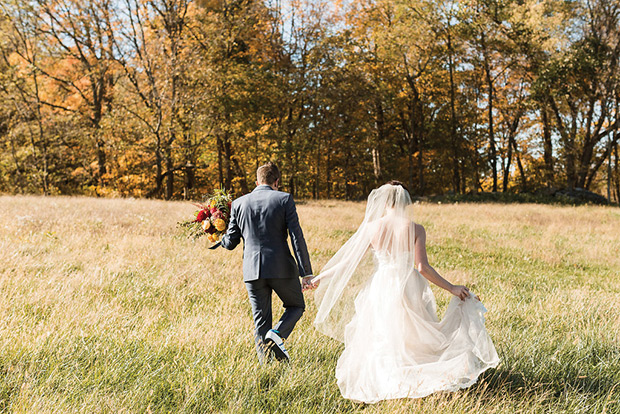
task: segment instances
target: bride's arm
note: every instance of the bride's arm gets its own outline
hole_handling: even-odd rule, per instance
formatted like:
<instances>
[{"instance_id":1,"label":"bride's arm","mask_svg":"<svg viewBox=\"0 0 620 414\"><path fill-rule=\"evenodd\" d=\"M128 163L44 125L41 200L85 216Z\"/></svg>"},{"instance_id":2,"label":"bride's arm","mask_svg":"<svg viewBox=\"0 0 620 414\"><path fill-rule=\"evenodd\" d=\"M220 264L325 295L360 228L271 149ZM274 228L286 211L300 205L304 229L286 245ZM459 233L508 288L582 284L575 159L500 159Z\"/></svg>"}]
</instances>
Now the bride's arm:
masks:
<instances>
[{"instance_id":1,"label":"bride's arm","mask_svg":"<svg viewBox=\"0 0 620 414\"><path fill-rule=\"evenodd\" d=\"M417 270L428 280L434 284L448 291L463 300L470 295L467 287L459 285L454 285L442 277L428 262L427 254L425 245L426 241L426 235L424 227L416 223L415 228L415 262Z\"/></svg>"}]
</instances>

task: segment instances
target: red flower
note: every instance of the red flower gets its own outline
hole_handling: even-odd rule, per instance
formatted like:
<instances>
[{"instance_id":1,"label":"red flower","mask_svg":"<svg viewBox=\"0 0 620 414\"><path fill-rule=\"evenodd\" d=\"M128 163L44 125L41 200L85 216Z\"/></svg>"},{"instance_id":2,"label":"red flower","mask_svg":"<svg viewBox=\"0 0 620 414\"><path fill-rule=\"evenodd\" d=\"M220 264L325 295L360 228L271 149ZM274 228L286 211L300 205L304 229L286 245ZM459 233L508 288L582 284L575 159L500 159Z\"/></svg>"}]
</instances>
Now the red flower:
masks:
<instances>
[{"instance_id":1,"label":"red flower","mask_svg":"<svg viewBox=\"0 0 620 414\"><path fill-rule=\"evenodd\" d=\"M197 214L196 221L197 222L201 222L205 220L208 216L207 215L207 210L202 210Z\"/></svg>"}]
</instances>

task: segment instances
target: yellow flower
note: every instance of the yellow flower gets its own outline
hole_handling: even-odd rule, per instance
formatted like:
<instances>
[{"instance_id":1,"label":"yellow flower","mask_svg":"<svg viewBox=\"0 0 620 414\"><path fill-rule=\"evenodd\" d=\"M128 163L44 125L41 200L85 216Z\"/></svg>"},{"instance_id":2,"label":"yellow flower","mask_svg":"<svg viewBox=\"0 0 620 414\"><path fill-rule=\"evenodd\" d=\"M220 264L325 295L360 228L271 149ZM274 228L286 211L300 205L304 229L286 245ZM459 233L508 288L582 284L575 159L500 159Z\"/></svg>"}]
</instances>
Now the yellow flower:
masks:
<instances>
[{"instance_id":1,"label":"yellow flower","mask_svg":"<svg viewBox=\"0 0 620 414\"><path fill-rule=\"evenodd\" d=\"M213 208L216 206L216 201L214 200L212 200L210 204L210 207Z\"/></svg>"},{"instance_id":2,"label":"yellow flower","mask_svg":"<svg viewBox=\"0 0 620 414\"><path fill-rule=\"evenodd\" d=\"M213 224L218 231L224 231L226 228L226 222L222 219L216 219Z\"/></svg>"},{"instance_id":3,"label":"yellow flower","mask_svg":"<svg viewBox=\"0 0 620 414\"><path fill-rule=\"evenodd\" d=\"M211 224L210 219L209 220L208 218L203 221L202 226L203 230L206 231L210 228Z\"/></svg>"}]
</instances>

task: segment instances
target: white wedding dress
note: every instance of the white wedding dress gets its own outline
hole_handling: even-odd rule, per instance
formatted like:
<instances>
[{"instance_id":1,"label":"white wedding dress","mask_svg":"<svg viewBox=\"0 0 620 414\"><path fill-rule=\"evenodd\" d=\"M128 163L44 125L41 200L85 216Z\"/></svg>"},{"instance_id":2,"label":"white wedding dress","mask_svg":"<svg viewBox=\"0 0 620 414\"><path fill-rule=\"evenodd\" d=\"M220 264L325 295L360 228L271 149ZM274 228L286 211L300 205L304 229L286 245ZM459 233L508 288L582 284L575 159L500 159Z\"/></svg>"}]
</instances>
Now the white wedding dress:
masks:
<instances>
[{"instance_id":1,"label":"white wedding dress","mask_svg":"<svg viewBox=\"0 0 620 414\"><path fill-rule=\"evenodd\" d=\"M471 296L463 300L453 297L441 322L437 316L435 299L428 282L415 268L413 249L413 224L404 218L404 209L399 213L391 209L386 213L386 194L380 193L370 197L365 221L358 231L332 259L318 277L320 284L315 296L318 308L315 324L322 332L344 342L345 348L337 363L336 378L343 397L359 402L372 403L388 399L423 397L437 391L454 391L472 385L483 371L497 365L499 360L494 346L484 327L486 309L479 300ZM374 254L374 265L363 266L362 258L368 253ZM387 198L388 207L394 203L393 195ZM405 203L409 195L400 194ZM412 224L403 228L403 222Z\"/></svg>"},{"instance_id":2,"label":"white wedding dress","mask_svg":"<svg viewBox=\"0 0 620 414\"><path fill-rule=\"evenodd\" d=\"M437 391L453 391L472 385L483 371L498 364L498 359L495 349L485 329L483 314L486 310L480 301L472 297L463 301L454 296L444 317L440 322L437 317L434 297L426 280L415 270L405 275L400 275L394 271L397 266L390 262L390 258L379 253L377 270L370 282L355 299L355 315L345 329L345 349L337 363L336 376L342 395L346 398L357 401L371 403L386 399L423 397Z\"/></svg>"}]
</instances>

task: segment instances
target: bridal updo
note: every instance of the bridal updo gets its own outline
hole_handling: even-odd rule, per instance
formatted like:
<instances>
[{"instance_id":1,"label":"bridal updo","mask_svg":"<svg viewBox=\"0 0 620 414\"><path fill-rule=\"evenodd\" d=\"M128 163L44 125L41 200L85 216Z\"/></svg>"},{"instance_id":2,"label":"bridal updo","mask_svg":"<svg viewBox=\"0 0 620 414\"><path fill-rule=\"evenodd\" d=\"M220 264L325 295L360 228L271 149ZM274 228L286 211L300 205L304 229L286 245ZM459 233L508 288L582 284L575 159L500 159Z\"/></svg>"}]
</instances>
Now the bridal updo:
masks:
<instances>
[{"instance_id":1,"label":"bridal updo","mask_svg":"<svg viewBox=\"0 0 620 414\"><path fill-rule=\"evenodd\" d=\"M395 186L399 186L402 187L405 191L409 192L408 188L400 181L396 180L391 180L386 183L387 184Z\"/></svg>"},{"instance_id":2,"label":"bridal updo","mask_svg":"<svg viewBox=\"0 0 620 414\"><path fill-rule=\"evenodd\" d=\"M397 207L399 204L401 208L412 203L409 195L409 191L407 187L401 181L393 180L389 180L384 186L389 185L395 187L393 192L388 198L387 203L388 207L393 208ZM404 194L402 193L404 189Z\"/></svg>"}]
</instances>

